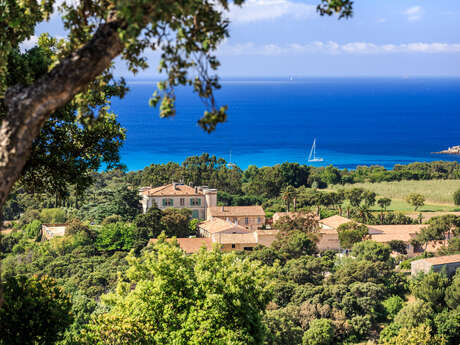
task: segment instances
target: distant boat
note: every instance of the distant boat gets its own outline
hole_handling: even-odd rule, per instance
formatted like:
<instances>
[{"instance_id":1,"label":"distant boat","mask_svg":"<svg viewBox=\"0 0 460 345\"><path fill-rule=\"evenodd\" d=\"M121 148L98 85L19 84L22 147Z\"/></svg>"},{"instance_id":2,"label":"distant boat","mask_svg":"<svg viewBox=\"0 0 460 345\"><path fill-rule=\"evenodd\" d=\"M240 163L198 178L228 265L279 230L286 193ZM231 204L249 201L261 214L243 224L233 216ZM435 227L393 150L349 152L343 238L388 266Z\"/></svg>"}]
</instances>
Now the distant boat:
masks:
<instances>
[{"instance_id":1,"label":"distant boat","mask_svg":"<svg viewBox=\"0 0 460 345\"><path fill-rule=\"evenodd\" d=\"M324 159L319 157L316 157L316 137L313 142L313 144L308 158L308 162L320 162L324 161Z\"/></svg>"},{"instance_id":2,"label":"distant boat","mask_svg":"<svg viewBox=\"0 0 460 345\"><path fill-rule=\"evenodd\" d=\"M232 154L230 150L230 157L229 162L226 166L229 168L237 167L236 166L236 164L232 163L232 159L231 154Z\"/></svg>"}]
</instances>

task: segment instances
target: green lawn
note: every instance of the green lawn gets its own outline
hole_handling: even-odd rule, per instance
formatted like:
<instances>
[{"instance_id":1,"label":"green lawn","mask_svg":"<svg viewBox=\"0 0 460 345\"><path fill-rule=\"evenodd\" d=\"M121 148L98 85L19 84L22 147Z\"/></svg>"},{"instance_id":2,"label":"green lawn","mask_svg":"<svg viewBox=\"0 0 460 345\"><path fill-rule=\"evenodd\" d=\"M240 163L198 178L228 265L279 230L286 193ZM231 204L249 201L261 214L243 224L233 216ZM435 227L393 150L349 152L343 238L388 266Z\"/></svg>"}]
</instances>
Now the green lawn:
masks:
<instances>
[{"instance_id":1,"label":"green lawn","mask_svg":"<svg viewBox=\"0 0 460 345\"><path fill-rule=\"evenodd\" d=\"M403 181L391 182L369 183L364 183L348 184L344 186L338 185L329 186L332 189L345 188L345 189L357 187L362 188L376 192L378 196L394 199L404 200L409 193L418 193L424 195L426 200L425 203L438 207L447 206L453 206L453 193L460 188L460 180L429 180L427 181Z\"/></svg>"},{"instance_id":2,"label":"green lawn","mask_svg":"<svg viewBox=\"0 0 460 345\"><path fill-rule=\"evenodd\" d=\"M431 212L444 211L449 212L460 211L460 206L449 205L443 204L433 204L425 204L424 206L417 209L417 213L420 212ZM404 200L398 199L392 199L392 202L390 206L387 210L390 211L409 212L414 213L414 207L409 204ZM376 205L371 209L376 210L380 210L380 206Z\"/></svg>"}]
</instances>

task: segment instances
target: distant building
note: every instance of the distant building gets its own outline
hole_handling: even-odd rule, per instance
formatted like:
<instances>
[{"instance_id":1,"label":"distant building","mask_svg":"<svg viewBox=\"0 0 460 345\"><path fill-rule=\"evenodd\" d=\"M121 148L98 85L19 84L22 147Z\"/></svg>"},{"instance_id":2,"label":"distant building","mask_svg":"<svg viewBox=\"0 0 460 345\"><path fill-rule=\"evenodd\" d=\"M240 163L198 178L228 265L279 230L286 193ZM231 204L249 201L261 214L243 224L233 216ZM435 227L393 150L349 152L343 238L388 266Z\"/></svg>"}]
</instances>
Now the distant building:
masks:
<instances>
[{"instance_id":1,"label":"distant building","mask_svg":"<svg viewBox=\"0 0 460 345\"><path fill-rule=\"evenodd\" d=\"M214 218L218 218L244 227L249 230L254 231L261 228L265 223L265 212L261 206L218 206L214 207L208 207L207 218L209 220Z\"/></svg>"},{"instance_id":2,"label":"distant building","mask_svg":"<svg viewBox=\"0 0 460 345\"><path fill-rule=\"evenodd\" d=\"M322 219L319 221L320 225L320 228L328 230L337 230L340 225L352 222L352 220L348 218L337 215L335 215L330 217Z\"/></svg>"},{"instance_id":3,"label":"distant building","mask_svg":"<svg viewBox=\"0 0 460 345\"><path fill-rule=\"evenodd\" d=\"M178 243L181 249L186 253L190 254L198 252L203 246L207 251L212 250L213 246L213 242L211 238L177 238L176 240ZM155 239L150 239L149 244L150 245L154 244L159 240ZM168 239L169 242L173 239Z\"/></svg>"},{"instance_id":4,"label":"distant building","mask_svg":"<svg viewBox=\"0 0 460 345\"><path fill-rule=\"evenodd\" d=\"M401 241L405 242L407 254L410 257L417 255L419 253L423 252L422 248L415 247L410 243L415 237L426 225L416 224L412 224L408 225L372 225L368 226L370 238L371 240L382 243L388 243L395 240ZM430 247L426 249L430 252Z\"/></svg>"},{"instance_id":5,"label":"distant building","mask_svg":"<svg viewBox=\"0 0 460 345\"><path fill-rule=\"evenodd\" d=\"M141 202L144 214L150 208L156 205L159 209L174 208L186 208L192 210L192 217L198 219L206 219L208 209L217 205L217 190L208 188L207 186L195 187L177 183L173 183L166 185L152 188L150 187L142 187L140 190Z\"/></svg>"},{"instance_id":6,"label":"distant building","mask_svg":"<svg viewBox=\"0 0 460 345\"><path fill-rule=\"evenodd\" d=\"M223 251L243 250L248 251L253 250L253 248L259 245L266 246L270 246L276 238L279 230L258 230L253 232L239 233L230 233L220 232L216 233L210 237L202 238L177 238L177 241L181 249L188 253L194 253L199 251L203 247L209 250L213 249L214 247L219 248ZM158 239L150 239L149 245L156 243Z\"/></svg>"},{"instance_id":7,"label":"distant building","mask_svg":"<svg viewBox=\"0 0 460 345\"><path fill-rule=\"evenodd\" d=\"M60 237L65 235L65 231L67 226L67 224L43 224L41 229L42 235L42 240L48 240L55 237Z\"/></svg>"},{"instance_id":8,"label":"distant building","mask_svg":"<svg viewBox=\"0 0 460 345\"><path fill-rule=\"evenodd\" d=\"M455 255L443 256L438 257L426 258L418 260L411 262L411 275L414 276L421 272L428 273L431 271L435 272L439 272L445 269L448 275L453 275L460 266L460 254Z\"/></svg>"},{"instance_id":9,"label":"distant building","mask_svg":"<svg viewBox=\"0 0 460 345\"><path fill-rule=\"evenodd\" d=\"M200 237L213 237L217 234L223 234L221 233L230 234L243 234L251 232L251 231L240 225L218 218L213 218L198 224L199 233Z\"/></svg>"}]
</instances>

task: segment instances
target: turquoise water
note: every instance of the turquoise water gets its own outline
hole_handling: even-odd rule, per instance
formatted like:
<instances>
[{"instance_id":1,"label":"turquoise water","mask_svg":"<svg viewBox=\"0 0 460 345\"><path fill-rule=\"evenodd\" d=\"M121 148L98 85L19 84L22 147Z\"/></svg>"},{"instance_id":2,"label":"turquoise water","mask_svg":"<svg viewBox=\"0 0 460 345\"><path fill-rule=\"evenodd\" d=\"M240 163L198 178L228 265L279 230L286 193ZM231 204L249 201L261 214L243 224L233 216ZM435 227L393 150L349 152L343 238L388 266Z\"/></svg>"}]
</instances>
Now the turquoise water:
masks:
<instances>
[{"instance_id":1,"label":"turquoise water","mask_svg":"<svg viewBox=\"0 0 460 345\"><path fill-rule=\"evenodd\" d=\"M148 99L154 89L154 82L130 83L131 90L125 99L114 102L113 107L121 123L127 130L127 139L122 151L122 162L127 165L129 170L137 170L153 163L182 162L186 157L207 152L229 160L230 150L233 162L244 168L251 164L259 166L273 165L287 161L307 164L307 158L313 139L317 137L317 155L324 158L324 162L311 164L316 166L332 164L342 168L354 168L358 165L369 165L378 164L390 168L395 164L405 164L416 161L456 160L460 157L431 154L449 146L460 145L460 79L307 79L291 82L283 80L238 80L224 81L222 89L216 94L219 103L229 105L228 120L209 136L195 124L205 108L200 100L188 89L179 89L177 93L177 116L171 119L160 119L156 110L148 106Z\"/></svg>"}]
</instances>

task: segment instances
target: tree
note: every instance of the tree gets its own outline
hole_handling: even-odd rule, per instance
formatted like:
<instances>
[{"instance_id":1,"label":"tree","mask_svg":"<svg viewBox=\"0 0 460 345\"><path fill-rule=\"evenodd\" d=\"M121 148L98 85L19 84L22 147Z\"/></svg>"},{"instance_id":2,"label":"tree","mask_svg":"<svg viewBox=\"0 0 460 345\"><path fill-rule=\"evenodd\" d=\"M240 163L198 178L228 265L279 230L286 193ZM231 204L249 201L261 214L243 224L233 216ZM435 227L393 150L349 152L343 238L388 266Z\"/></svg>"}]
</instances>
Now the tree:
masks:
<instances>
[{"instance_id":1,"label":"tree","mask_svg":"<svg viewBox=\"0 0 460 345\"><path fill-rule=\"evenodd\" d=\"M406 197L406 201L411 205L413 206L415 211L417 211L418 208L423 206L425 201L425 197L423 195L416 193L411 193Z\"/></svg>"},{"instance_id":2,"label":"tree","mask_svg":"<svg viewBox=\"0 0 460 345\"><path fill-rule=\"evenodd\" d=\"M458 189L458 190L454 192L453 196L453 200L455 205L460 205L460 189Z\"/></svg>"},{"instance_id":3,"label":"tree","mask_svg":"<svg viewBox=\"0 0 460 345\"><path fill-rule=\"evenodd\" d=\"M290 210L290 206L292 201L297 198L297 193L294 187L293 187L289 185L289 186L286 187L282 193L282 198L286 204L288 213Z\"/></svg>"},{"instance_id":4,"label":"tree","mask_svg":"<svg viewBox=\"0 0 460 345\"><path fill-rule=\"evenodd\" d=\"M264 316L264 322L267 327L267 333L265 341L265 344L270 345L285 345L300 344L302 341L302 337L303 331L300 325L299 318L299 307L294 305L286 306L288 307L272 310L268 310Z\"/></svg>"},{"instance_id":5,"label":"tree","mask_svg":"<svg viewBox=\"0 0 460 345\"><path fill-rule=\"evenodd\" d=\"M453 309L457 308L460 304L460 271L457 271L456 275L454 276L450 285L446 290L445 299L446 304L449 308Z\"/></svg>"},{"instance_id":6,"label":"tree","mask_svg":"<svg viewBox=\"0 0 460 345\"><path fill-rule=\"evenodd\" d=\"M396 336L383 341L383 345L446 345L445 340L441 337L431 335L431 327L425 324L421 324L416 327L412 328L402 328Z\"/></svg>"},{"instance_id":7,"label":"tree","mask_svg":"<svg viewBox=\"0 0 460 345\"><path fill-rule=\"evenodd\" d=\"M22 275L18 277L10 277L1 283L3 287L3 297L4 301L0 311L0 344L5 345L33 345L38 344L51 345L62 338L63 332L72 322L73 318L70 312L71 308L71 302L69 297L61 288L57 286L54 280L45 276L39 278L35 277L28 279Z\"/></svg>"},{"instance_id":8,"label":"tree","mask_svg":"<svg viewBox=\"0 0 460 345\"><path fill-rule=\"evenodd\" d=\"M391 250L404 255L407 254L407 245L404 241L400 240L392 240L387 244L390 246Z\"/></svg>"},{"instance_id":9,"label":"tree","mask_svg":"<svg viewBox=\"0 0 460 345\"><path fill-rule=\"evenodd\" d=\"M418 279L412 281L410 288L413 295L417 298L430 304L432 308L439 311L443 309L444 305L444 301L446 289L449 284L449 279L442 273L435 272L431 272Z\"/></svg>"},{"instance_id":10,"label":"tree","mask_svg":"<svg viewBox=\"0 0 460 345\"><path fill-rule=\"evenodd\" d=\"M356 257L357 259L362 260L366 260L374 262L377 261L387 262L390 258L391 251L390 247L386 244L380 243L373 241L368 240L361 242L355 243L352 248L352 255Z\"/></svg>"},{"instance_id":11,"label":"tree","mask_svg":"<svg viewBox=\"0 0 460 345\"><path fill-rule=\"evenodd\" d=\"M95 315L86 329L82 334L80 343L85 344L109 343L130 344L246 344L251 345L262 344L264 339L264 327L262 323L262 315L270 298L272 270L258 262L239 257L234 253L223 253L219 251L202 251L193 255L187 255L176 245L160 239L155 246L153 251L145 252L141 258L130 257L131 266L128 270L124 281L120 281L116 291L103 297L104 302L111 307L108 312Z\"/></svg>"},{"instance_id":12,"label":"tree","mask_svg":"<svg viewBox=\"0 0 460 345\"><path fill-rule=\"evenodd\" d=\"M340 244L340 246L343 248L351 249L355 243L359 242L365 239L368 234L368 229L366 225L360 224L352 221L341 225L337 228Z\"/></svg>"},{"instance_id":13,"label":"tree","mask_svg":"<svg viewBox=\"0 0 460 345\"><path fill-rule=\"evenodd\" d=\"M302 344L305 345L329 345L333 343L334 333L334 329L332 323L329 319L317 319L310 322L310 326L308 330L304 334Z\"/></svg>"},{"instance_id":14,"label":"tree","mask_svg":"<svg viewBox=\"0 0 460 345\"><path fill-rule=\"evenodd\" d=\"M134 234L135 230L133 225L121 222L103 225L100 230L97 237L96 242L96 246L99 250L106 251L130 250L134 244Z\"/></svg>"},{"instance_id":15,"label":"tree","mask_svg":"<svg viewBox=\"0 0 460 345\"><path fill-rule=\"evenodd\" d=\"M40 233L41 231L42 226L42 222L38 220L33 220L32 222L25 226L24 231L27 235L28 237L32 239L36 239Z\"/></svg>"},{"instance_id":16,"label":"tree","mask_svg":"<svg viewBox=\"0 0 460 345\"><path fill-rule=\"evenodd\" d=\"M217 77L209 73L208 69L215 70L220 64L212 53L228 35L228 21L222 12L229 9L228 1L187 1L182 4L133 2L122 3L109 1L105 3L88 0L61 6L61 15L65 26L68 30L68 40L55 55L54 67L37 78L32 77L25 83L15 85L14 71L9 70L8 61L17 51L21 43L31 37L37 24L48 19L55 9L51 0L40 3L34 0L1 2L2 24L0 31L0 107L2 120L0 131L0 206L3 206L9 192L30 157L33 143L44 124L55 111L66 106L77 94L82 94L100 76L106 74L100 81L110 81L112 77L109 71L114 59L120 55L128 64L130 70L135 72L148 66L143 54L147 48L162 50L160 72L166 73L167 79L158 85L159 93L154 94L150 103L155 106L162 98L160 110L162 118L174 115L174 87L181 85L191 85L196 93L208 102L209 109L199 121L199 125L207 131L212 131L218 123L226 120L226 107L217 107L212 90L220 87ZM339 18L349 18L352 13L352 2L348 0L339 0L332 2L321 0L318 10L321 15L339 14ZM187 74L192 69L198 71L192 77ZM85 118L89 118L88 112L81 112ZM244 1L238 0L234 4L241 5Z\"/></svg>"},{"instance_id":17,"label":"tree","mask_svg":"<svg viewBox=\"0 0 460 345\"><path fill-rule=\"evenodd\" d=\"M391 204L392 200L389 198L381 198L377 200L378 205L385 211L387 210L387 206L388 208Z\"/></svg>"},{"instance_id":18,"label":"tree","mask_svg":"<svg viewBox=\"0 0 460 345\"><path fill-rule=\"evenodd\" d=\"M190 234L189 222L190 222L192 214L191 210L187 209L178 209L170 208L163 211L163 215L161 219L161 223L165 229L165 233L167 237L172 237L174 236L179 238L188 237Z\"/></svg>"}]
</instances>

